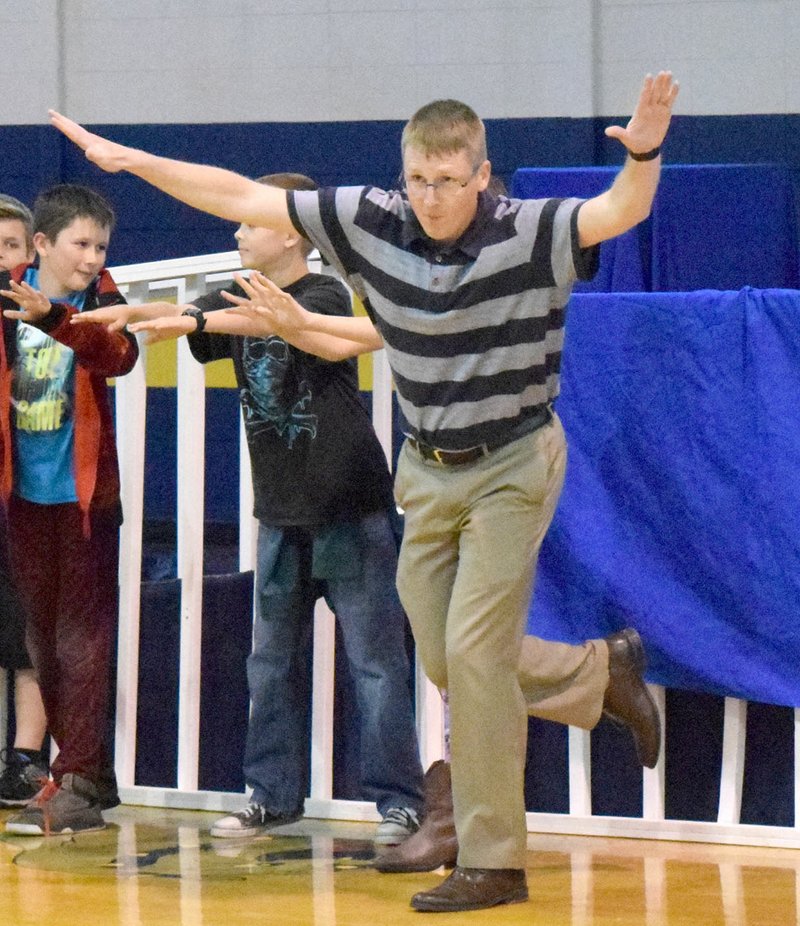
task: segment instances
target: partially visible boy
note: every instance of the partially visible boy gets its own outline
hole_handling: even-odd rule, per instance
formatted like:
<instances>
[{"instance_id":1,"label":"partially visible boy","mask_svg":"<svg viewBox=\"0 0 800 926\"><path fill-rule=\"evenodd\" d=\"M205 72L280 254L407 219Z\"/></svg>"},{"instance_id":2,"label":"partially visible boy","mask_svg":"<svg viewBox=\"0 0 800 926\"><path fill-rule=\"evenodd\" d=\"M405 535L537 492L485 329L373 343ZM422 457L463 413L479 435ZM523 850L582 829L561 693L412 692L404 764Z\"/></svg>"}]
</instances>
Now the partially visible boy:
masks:
<instances>
[{"instance_id":1,"label":"partially visible boy","mask_svg":"<svg viewBox=\"0 0 800 926\"><path fill-rule=\"evenodd\" d=\"M139 355L135 338L126 332L111 332L96 326L70 326L70 318L81 311L124 302L104 265L115 214L107 201L93 190L64 183L42 193L35 202L33 242L39 261L0 274L0 305L3 315L0 343L0 487L7 503L12 572L26 612L28 649L40 683L49 730L59 749L48 782L26 808L6 822L6 831L25 835L90 831L105 827L101 811L119 803L107 737L112 653L117 614L118 549L121 512L115 439L106 378L129 373Z\"/></svg>"},{"instance_id":2,"label":"partially visible boy","mask_svg":"<svg viewBox=\"0 0 800 926\"><path fill-rule=\"evenodd\" d=\"M223 311L231 306L219 290L199 298L191 305L157 303L100 310L74 319L76 323L95 321L118 327L134 319L150 319L131 326L158 339L187 335L194 358L204 363L222 358L233 358L251 459L258 533L256 593L258 608L248 674L251 703L243 770L253 796L245 809L216 821L210 834L224 838L256 835L301 817L309 783L310 649L315 601L324 596L339 621L355 690L360 721L360 773L365 796L375 801L382 818L375 835L377 845L397 845L417 830L422 803L422 777L409 683L409 664L405 648L406 619L396 592L397 540L392 523L394 507L391 478L386 461L358 391L355 361L329 362L263 333L243 317ZM300 236L242 224L235 234L243 267L259 270L311 312L341 316L351 314L350 297L343 285L331 277L311 273L306 262L312 246ZM261 178L261 183L282 189L317 189L312 179L298 174L276 174Z\"/></svg>"},{"instance_id":3,"label":"partially visible boy","mask_svg":"<svg viewBox=\"0 0 800 926\"><path fill-rule=\"evenodd\" d=\"M19 265L30 261L34 258L33 235L33 217L29 208L16 198L5 194L0 194L0 270L10 270Z\"/></svg>"},{"instance_id":4,"label":"partially visible boy","mask_svg":"<svg viewBox=\"0 0 800 926\"><path fill-rule=\"evenodd\" d=\"M7 529L4 512L0 508L0 666L13 674L14 712L14 747L0 750L0 756L5 766L0 777L0 807L22 806L38 792L40 780L47 777L48 760L42 748L46 730L45 712L35 672L32 667L25 643L24 611L11 579L8 556ZM14 197L0 193L0 271L8 270L32 260L35 253L33 245L33 217L29 208Z\"/></svg>"}]
</instances>

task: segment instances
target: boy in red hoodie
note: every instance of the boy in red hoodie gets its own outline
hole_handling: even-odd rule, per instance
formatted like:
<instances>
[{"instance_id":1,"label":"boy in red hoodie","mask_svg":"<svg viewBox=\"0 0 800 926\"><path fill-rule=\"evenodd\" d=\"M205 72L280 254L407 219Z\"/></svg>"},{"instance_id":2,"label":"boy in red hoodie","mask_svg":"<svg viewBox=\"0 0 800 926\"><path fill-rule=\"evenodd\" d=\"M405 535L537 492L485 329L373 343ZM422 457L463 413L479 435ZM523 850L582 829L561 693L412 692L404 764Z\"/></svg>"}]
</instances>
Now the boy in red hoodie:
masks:
<instances>
[{"instance_id":1,"label":"boy in red hoodie","mask_svg":"<svg viewBox=\"0 0 800 926\"><path fill-rule=\"evenodd\" d=\"M109 332L101 326L72 326L69 319L77 312L125 302L104 266L115 213L103 197L87 187L63 184L41 193L34 206L34 244L38 260L0 275L0 306L3 316L0 344L0 487L7 502L13 576L27 612L27 643L42 692L48 728L60 750L51 768L52 778L26 808L6 822L7 832L36 835L94 830L105 826L101 811L119 803L107 737L111 658L116 628L120 507L118 469L112 416L106 380L130 372L138 356L137 342L128 332Z\"/></svg>"}]
</instances>

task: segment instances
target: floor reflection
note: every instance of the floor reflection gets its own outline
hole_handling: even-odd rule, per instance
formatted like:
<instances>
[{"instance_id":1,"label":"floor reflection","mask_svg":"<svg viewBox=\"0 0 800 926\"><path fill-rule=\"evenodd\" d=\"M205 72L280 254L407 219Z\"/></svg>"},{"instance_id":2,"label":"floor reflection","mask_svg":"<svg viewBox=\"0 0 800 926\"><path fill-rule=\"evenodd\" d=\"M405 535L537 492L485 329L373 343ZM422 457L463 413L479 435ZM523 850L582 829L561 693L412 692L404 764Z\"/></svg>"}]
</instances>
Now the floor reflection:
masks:
<instances>
[{"instance_id":1,"label":"floor reflection","mask_svg":"<svg viewBox=\"0 0 800 926\"><path fill-rule=\"evenodd\" d=\"M433 886L445 872L385 876L372 869L371 825L305 820L256 839L213 840L207 831L216 814L123 807L108 814L115 823L102 833L48 838L0 836L0 923L18 926L95 926L236 926L256 922L279 926L389 926L422 921L407 905L412 893ZM447 923L492 921L531 926L697 926L798 926L800 852L635 840L530 835L528 873L531 902L486 912L445 917Z\"/></svg>"}]
</instances>

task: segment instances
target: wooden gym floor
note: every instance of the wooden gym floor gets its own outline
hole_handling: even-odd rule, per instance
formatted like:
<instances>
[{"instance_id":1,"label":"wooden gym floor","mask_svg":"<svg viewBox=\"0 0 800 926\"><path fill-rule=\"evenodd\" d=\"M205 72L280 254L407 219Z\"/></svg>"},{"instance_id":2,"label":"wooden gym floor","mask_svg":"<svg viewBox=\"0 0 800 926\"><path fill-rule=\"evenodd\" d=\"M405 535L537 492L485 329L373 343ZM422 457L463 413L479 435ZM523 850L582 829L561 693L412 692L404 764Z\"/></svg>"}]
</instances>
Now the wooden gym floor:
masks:
<instances>
[{"instance_id":1,"label":"wooden gym floor","mask_svg":"<svg viewBox=\"0 0 800 926\"><path fill-rule=\"evenodd\" d=\"M530 835L528 861L529 903L460 914L419 914L407 906L411 893L437 884L443 872L385 876L370 868L372 827L364 824L305 820L264 837L248 840L212 840L207 829L217 814L124 806L106 814L111 825L105 831L73 837L23 837L0 834L0 925L5 926L266 926L402 926L432 921L438 926L485 923L501 926L744 926L799 926L800 851L615 839ZM11 812L0 811L0 830Z\"/></svg>"}]
</instances>

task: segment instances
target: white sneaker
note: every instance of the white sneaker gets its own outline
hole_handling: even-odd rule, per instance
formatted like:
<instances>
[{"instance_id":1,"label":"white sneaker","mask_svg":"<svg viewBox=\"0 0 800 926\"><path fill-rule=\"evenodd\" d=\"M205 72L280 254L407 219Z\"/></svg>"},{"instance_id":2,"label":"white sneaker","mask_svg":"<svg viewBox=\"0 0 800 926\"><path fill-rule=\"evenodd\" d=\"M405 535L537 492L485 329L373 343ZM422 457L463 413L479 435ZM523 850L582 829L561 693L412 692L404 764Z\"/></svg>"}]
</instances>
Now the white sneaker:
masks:
<instances>
[{"instance_id":1,"label":"white sneaker","mask_svg":"<svg viewBox=\"0 0 800 926\"><path fill-rule=\"evenodd\" d=\"M399 845L419 829L420 823L417 812L410 808L404 807L392 807L385 813L381 822L377 827L374 841L375 845L388 846Z\"/></svg>"},{"instance_id":2,"label":"white sneaker","mask_svg":"<svg viewBox=\"0 0 800 926\"><path fill-rule=\"evenodd\" d=\"M250 802L244 810L221 818L214 823L210 829L210 835L222 838L237 838L255 836L272 828L294 822L302 817L302 812L290 813L274 813L270 811L263 805L256 802Z\"/></svg>"}]
</instances>

